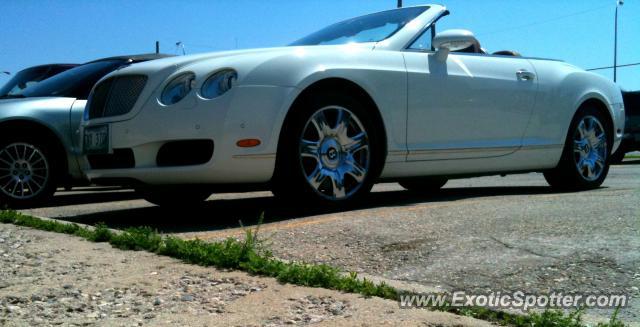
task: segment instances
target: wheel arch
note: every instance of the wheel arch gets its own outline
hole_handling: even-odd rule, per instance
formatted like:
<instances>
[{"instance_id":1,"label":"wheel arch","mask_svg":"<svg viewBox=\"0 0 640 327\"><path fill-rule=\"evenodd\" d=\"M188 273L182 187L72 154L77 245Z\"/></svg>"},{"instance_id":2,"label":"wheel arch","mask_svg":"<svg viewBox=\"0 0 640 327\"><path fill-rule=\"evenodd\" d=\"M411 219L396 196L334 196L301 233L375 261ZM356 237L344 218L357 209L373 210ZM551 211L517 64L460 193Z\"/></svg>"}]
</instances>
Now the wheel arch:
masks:
<instances>
[{"instance_id":1,"label":"wheel arch","mask_svg":"<svg viewBox=\"0 0 640 327\"><path fill-rule=\"evenodd\" d=\"M300 92L292 103L285 117L283 124L287 123L288 119L292 116L292 112L302 104L311 95L324 92L342 92L355 97L359 100L362 101L369 112L373 114L374 121L375 121L379 128L381 128L384 148L383 153L386 154L387 138L385 125L379 107L369 93L361 86L357 83L347 79L339 77L331 77L316 81L308 86Z\"/></svg>"},{"instance_id":2,"label":"wheel arch","mask_svg":"<svg viewBox=\"0 0 640 327\"><path fill-rule=\"evenodd\" d=\"M610 109L603 97L596 93L593 93L582 98L577 106L572 119L573 120L583 108L590 107L595 109L602 113L606 120L605 122L607 130L609 131L612 142L611 141L609 146L611 154L614 150L614 144L613 139L614 141L617 132L615 122L611 108Z\"/></svg>"},{"instance_id":3,"label":"wheel arch","mask_svg":"<svg viewBox=\"0 0 640 327\"><path fill-rule=\"evenodd\" d=\"M282 140L286 133L286 127L294 115L295 111L303 105L305 101L315 94L326 92L340 92L355 97L363 103L368 111L373 115L374 121L381 133L382 145L379 172L381 172L387 156L387 131L379 107L369 93L361 86L357 83L345 78L337 77L329 77L314 82L304 88L295 98L289 107L281 126L278 138L277 154L281 152Z\"/></svg>"},{"instance_id":4,"label":"wheel arch","mask_svg":"<svg viewBox=\"0 0 640 327\"><path fill-rule=\"evenodd\" d=\"M62 143L61 138L53 129L43 123L28 119L20 118L21 119L16 119L0 121L0 138L15 131L17 132L21 132L25 130L29 131L29 135L34 135L52 144L56 155L56 159L61 161L62 165L59 166L65 170L61 172L66 178L69 168L69 163L67 155L67 151L64 144Z\"/></svg>"}]
</instances>

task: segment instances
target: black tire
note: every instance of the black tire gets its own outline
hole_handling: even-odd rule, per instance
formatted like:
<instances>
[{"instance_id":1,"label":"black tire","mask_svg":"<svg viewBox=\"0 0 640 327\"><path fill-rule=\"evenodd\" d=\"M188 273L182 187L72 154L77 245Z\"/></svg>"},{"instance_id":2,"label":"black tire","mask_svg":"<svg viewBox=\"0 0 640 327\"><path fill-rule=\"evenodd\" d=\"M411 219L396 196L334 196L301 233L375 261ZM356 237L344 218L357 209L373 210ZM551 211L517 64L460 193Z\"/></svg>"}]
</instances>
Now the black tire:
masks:
<instances>
[{"instance_id":1,"label":"black tire","mask_svg":"<svg viewBox=\"0 0 640 327\"><path fill-rule=\"evenodd\" d=\"M544 173L544 177L551 186L556 189L566 191L575 191L593 189L599 187L604 181L608 173L610 162L610 153L612 145L612 128L606 116L598 109L591 107L582 107L576 114L570 126L561 159L557 167ZM603 149L604 153L604 162L599 175L589 179L583 175L586 173L578 168L579 154L574 153L574 140L578 134L578 127L580 123L589 117L593 117L600 123L604 130L604 135L606 138L606 145Z\"/></svg>"},{"instance_id":2,"label":"black tire","mask_svg":"<svg viewBox=\"0 0 640 327\"><path fill-rule=\"evenodd\" d=\"M417 177L415 178L405 179L398 182L401 186L409 191L417 193L429 194L438 192L449 180L445 178L433 177Z\"/></svg>"},{"instance_id":3,"label":"black tire","mask_svg":"<svg viewBox=\"0 0 640 327\"><path fill-rule=\"evenodd\" d=\"M340 93L324 93L309 96L293 108L283 127L279 144L274 177L272 181L272 190L275 195L286 200L294 200L317 205L342 206L355 203L368 193L381 172L384 161L384 138L382 132L383 128L374 120L374 116L364 104L357 99ZM308 130L310 119L320 112L332 106L340 107L356 118L360 124L355 123L364 130L366 135L368 156L367 170L362 181L357 181L351 177L347 177L347 173L341 173L345 192L344 198L328 196L326 176L322 175L323 180L319 189L314 188L307 180L307 165L301 153L301 143ZM322 154L323 141L319 140L317 158L330 155L331 149ZM340 152L336 157L343 158L346 152ZM354 183L351 190L347 184L353 179ZM328 118L327 125L334 124L333 120ZM335 191L334 182L332 186L334 195L340 193ZM317 159L318 167L321 159ZM335 122L339 121L336 115ZM333 183L332 179L327 183Z\"/></svg>"},{"instance_id":4,"label":"black tire","mask_svg":"<svg viewBox=\"0 0 640 327\"><path fill-rule=\"evenodd\" d=\"M164 208L175 209L189 209L202 206L212 193L213 192L191 186L171 187L161 186L163 187L149 187L137 188L136 190L146 201Z\"/></svg>"},{"instance_id":5,"label":"black tire","mask_svg":"<svg viewBox=\"0 0 640 327\"><path fill-rule=\"evenodd\" d=\"M627 152L626 149L622 143L617 150L611 155L610 162L612 164L618 164L622 163L625 156Z\"/></svg>"},{"instance_id":6,"label":"black tire","mask_svg":"<svg viewBox=\"0 0 640 327\"><path fill-rule=\"evenodd\" d=\"M57 146L49 140L45 140L36 136L22 135L18 136L2 135L0 142L0 176L0 208L27 208L42 205L50 201L59 183L66 174L66 168L63 164L62 154L56 152Z\"/></svg>"}]
</instances>

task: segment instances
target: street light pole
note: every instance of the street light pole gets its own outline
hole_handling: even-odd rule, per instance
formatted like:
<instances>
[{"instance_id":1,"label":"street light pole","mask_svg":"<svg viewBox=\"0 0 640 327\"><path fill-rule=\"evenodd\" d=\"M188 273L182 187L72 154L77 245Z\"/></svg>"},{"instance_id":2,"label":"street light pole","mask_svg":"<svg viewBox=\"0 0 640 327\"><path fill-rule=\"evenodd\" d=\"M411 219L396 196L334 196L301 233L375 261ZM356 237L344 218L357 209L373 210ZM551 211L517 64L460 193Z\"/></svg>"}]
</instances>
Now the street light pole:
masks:
<instances>
[{"instance_id":1,"label":"street light pole","mask_svg":"<svg viewBox=\"0 0 640 327\"><path fill-rule=\"evenodd\" d=\"M615 11L614 42L614 55L613 72L614 74L613 79L615 83L617 80L617 50L618 28L618 8L624 4L624 0L615 0L617 1Z\"/></svg>"}]
</instances>

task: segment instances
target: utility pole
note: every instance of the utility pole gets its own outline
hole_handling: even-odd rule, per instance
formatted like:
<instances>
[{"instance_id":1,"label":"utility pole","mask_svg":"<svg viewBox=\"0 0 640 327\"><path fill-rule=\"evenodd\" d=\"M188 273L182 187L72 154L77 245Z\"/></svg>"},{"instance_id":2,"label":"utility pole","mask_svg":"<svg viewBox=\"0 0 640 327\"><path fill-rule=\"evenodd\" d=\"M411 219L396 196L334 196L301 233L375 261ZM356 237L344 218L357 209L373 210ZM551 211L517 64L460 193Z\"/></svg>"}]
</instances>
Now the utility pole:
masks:
<instances>
[{"instance_id":1,"label":"utility pole","mask_svg":"<svg viewBox=\"0 0 640 327\"><path fill-rule=\"evenodd\" d=\"M402 0L397 0L397 8L402 8L403 5Z\"/></svg>"},{"instance_id":2,"label":"utility pole","mask_svg":"<svg viewBox=\"0 0 640 327\"><path fill-rule=\"evenodd\" d=\"M614 53L613 74L614 72L613 81L617 83L617 50L618 28L618 8L624 4L624 0L616 0L615 16L614 37Z\"/></svg>"},{"instance_id":3,"label":"utility pole","mask_svg":"<svg viewBox=\"0 0 640 327\"><path fill-rule=\"evenodd\" d=\"M160 41L156 41L155 44L155 53L158 54L159 54L160 47L159 42Z\"/></svg>"}]
</instances>

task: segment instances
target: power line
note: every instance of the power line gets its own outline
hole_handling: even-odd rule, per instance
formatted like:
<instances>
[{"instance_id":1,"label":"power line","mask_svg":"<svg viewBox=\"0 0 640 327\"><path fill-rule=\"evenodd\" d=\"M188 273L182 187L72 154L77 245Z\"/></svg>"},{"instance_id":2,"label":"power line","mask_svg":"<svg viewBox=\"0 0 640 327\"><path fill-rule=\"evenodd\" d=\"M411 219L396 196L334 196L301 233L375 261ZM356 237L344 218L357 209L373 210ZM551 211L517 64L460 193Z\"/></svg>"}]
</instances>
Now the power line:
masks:
<instances>
[{"instance_id":1,"label":"power line","mask_svg":"<svg viewBox=\"0 0 640 327\"><path fill-rule=\"evenodd\" d=\"M544 24L571 17L581 15L592 12L597 11L606 7L612 7L609 5L604 5L602 6L596 7L589 9L560 16L559 16L545 20L530 23L511 27L503 29L495 30L484 33L478 33L477 36L486 35L500 33L508 32L516 29L520 29L538 25Z\"/></svg>"},{"instance_id":2,"label":"power line","mask_svg":"<svg viewBox=\"0 0 640 327\"><path fill-rule=\"evenodd\" d=\"M592 71L608 69L612 69L615 67L613 66L608 66L606 67L602 67L587 69L587 71ZM640 62L636 63L635 63L620 65L619 65L614 66L618 68L634 66L640 65Z\"/></svg>"}]
</instances>

